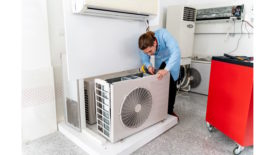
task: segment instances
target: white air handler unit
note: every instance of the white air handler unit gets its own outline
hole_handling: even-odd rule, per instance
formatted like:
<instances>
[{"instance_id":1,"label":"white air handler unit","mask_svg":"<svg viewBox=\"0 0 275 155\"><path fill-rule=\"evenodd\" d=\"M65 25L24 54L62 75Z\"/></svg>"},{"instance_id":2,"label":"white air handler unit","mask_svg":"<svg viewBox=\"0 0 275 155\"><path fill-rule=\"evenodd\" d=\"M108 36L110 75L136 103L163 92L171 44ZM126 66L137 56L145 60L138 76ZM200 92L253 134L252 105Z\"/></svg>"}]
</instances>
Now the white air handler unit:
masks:
<instances>
[{"instance_id":1,"label":"white air handler unit","mask_svg":"<svg viewBox=\"0 0 275 155\"><path fill-rule=\"evenodd\" d=\"M178 5L176 6L168 6L167 11L166 27L167 29L177 41L179 45L181 53L182 59L181 65L191 64L191 59L193 52L194 33L195 31L196 10L195 8L186 6Z\"/></svg>"},{"instance_id":2,"label":"white air handler unit","mask_svg":"<svg viewBox=\"0 0 275 155\"><path fill-rule=\"evenodd\" d=\"M73 0L73 12L75 13L91 15L96 16L101 16L105 17L118 18L134 20L144 20L149 19L156 16L158 12L158 0Z\"/></svg>"},{"instance_id":3,"label":"white air handler unit","mask_svg":"<svg viewBox=\"0 0 275 155\"><path fill-rule=\"evenodd\" d=\"M170 76L164 76L163 80L158 80L156 77L141 73L111 79L103 80L99 79L95 79L96 112L97 126L98 132L106 138L113 143L118 141L152 125L159 122L167 117L168 105L169 83Z\"/></svg>"}]
</instances>

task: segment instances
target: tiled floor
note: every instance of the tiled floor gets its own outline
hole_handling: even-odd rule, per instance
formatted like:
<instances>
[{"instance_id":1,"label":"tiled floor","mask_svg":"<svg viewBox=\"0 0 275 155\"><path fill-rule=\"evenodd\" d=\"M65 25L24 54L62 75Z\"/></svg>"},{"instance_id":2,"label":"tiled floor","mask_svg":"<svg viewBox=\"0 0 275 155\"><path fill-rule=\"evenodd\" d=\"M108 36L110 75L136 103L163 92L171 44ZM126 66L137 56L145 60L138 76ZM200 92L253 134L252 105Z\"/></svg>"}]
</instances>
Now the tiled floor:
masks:
<instances>
[{"instance_id":1,"label":"tiled floor","mask_svg":"<svg viewBox=\"0 0 275 155\"><path fill-rule=\"evenodd\" d=\"M180 119L179 124L174 127L152 141L133 153L135 155L143 154L150 155L161 154L165 155L167 154L172 155L176 154L187 155L232 155L232 152L235 147L235 143L233 141L217 130L211 133L207 131L205 120L206 104L207 100L207 96L190 93L189 94L181 93L177 96L175 107L175 112L179 115ZM65 137L61 133L57 132L47 136L34 141L27 144L23 145L23 153L26 155L86 155L86 153ZM253 155L253 147L247 147L240 155Z\"/></svg>"}]
</instances>

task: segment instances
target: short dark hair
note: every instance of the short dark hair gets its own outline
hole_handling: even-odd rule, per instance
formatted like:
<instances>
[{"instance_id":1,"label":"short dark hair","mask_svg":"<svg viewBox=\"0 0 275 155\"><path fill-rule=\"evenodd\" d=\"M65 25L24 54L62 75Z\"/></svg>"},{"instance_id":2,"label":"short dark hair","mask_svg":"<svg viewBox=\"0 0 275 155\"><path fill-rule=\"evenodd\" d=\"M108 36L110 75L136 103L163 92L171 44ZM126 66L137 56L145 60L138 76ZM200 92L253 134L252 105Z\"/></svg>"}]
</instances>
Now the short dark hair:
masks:
<instances>
[{"instance_id":1,"label":"short dark hair","mask_svg":"<svg viewBox=\"0 0 275 155\"><path fill-rule=\"evenodd\" d=\"M147 49L145 48L153 46L155 39L156 41L155 34L155 33L151 31L149 31L143 34L139 37L139 41L138 45L139 43L139 48L142 50Z\"/></svg>"}]
</instances>

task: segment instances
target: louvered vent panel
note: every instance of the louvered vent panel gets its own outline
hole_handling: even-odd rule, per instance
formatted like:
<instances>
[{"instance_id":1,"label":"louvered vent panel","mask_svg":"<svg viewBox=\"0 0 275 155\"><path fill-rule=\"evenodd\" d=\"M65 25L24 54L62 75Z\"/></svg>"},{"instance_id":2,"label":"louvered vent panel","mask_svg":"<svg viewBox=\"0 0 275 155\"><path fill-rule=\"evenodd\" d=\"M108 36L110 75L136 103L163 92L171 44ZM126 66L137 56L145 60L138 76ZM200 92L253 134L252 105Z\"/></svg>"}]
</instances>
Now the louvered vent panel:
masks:
<instances>
[{"instance_id":1,"label":"louvered vent panel","mask_svg":"<svg viewBox=\"0 0 275 155\"><path fill-rule=\"evenodd\" d=\"M95 94L96 98L96 107L97 123L97 127L98 131L102 133L104 136L109 137L110 135L110 124L111 126L110 117L111 113L110 112L110 107L109 92L105 90L107 89L103 87L105 86L98 83L96 83L96 90Z\"/></svg>"},{"instance_id":2,"label":"louvered vent panel","mask_svg":"<svg viewBox=\"0 0 275 155\"><path fill-rule=\"evenodd\" d=\"M184 7L183 18L184 21L195 21L195 19L196 9L188 7Z\"/></svg>"},{"instance_id":3,"label":"louvered vent panel","mask_svg":"<svg viewBox=\"0 0 275 155\"><path fill-rule=\"evenodd\" d=\"M84 88L85 96L85 111L86 121L89 122L89 101L88 92L87 88Z\"/></svg>"}]
</instances>

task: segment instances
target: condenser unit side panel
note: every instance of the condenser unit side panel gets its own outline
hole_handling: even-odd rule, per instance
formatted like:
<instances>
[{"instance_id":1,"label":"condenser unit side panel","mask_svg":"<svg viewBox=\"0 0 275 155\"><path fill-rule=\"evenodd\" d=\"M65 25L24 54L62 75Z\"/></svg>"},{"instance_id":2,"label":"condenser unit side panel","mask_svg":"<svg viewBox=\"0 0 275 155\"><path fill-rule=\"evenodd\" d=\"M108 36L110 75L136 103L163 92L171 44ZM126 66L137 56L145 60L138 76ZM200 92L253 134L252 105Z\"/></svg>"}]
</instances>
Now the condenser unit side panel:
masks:
<instances>
[{"instance_id":1,"label":"condenser unit side panel","mask_svg":"<svg viewBox=\"0 0 275 155\"><path fill-rule=\"evenodd\" d=\"M151 75L153 76L149 76L137 79L121 81L112 84L112 104L113 136L114 136L111 142L115 142L122 139L127 137L139 131L160 121L166 118L167 116L169 85L170 76L165 76L162 80L158 80L156 75ZM146 121L140 126L136 128L130 128L123 124L121 116L122 105L127 96L131 92L138 88L144 88L150 92L152 96L152 104L151 111Z\"/></svg>"},{"instance_id":2,"label":"condenser unit side panel","mask_svg":"<svg viewBox=\"0 0 275 155\"><path fill-rule=\"evenodd\" d=\"M83 79L86 81L90 81L95 82L93 81L97 78L98 79L104 80L117 77L126 76L126 75L138 73L138 69L133 69L129 70L117 72L112 73L104 74L97 76L87 78Z\"/></svg>"},{"instance_id":3,"label":"condenser unit side panel","mask_svg":"<svg viewBox=\"0 0 275 155\"><path fill-rule=\"evenodd\" d=\"M95 93L96 107L96 111L97 129L98 133L99 133L104 137L110 140L111 134L110 125L111 127L111 117L110 112L111 110L110 105L111 107L110 92L110 84L103 80L99 79L95 79Z\"/></svg>"},{"instance_id":4,"label":"condenser unit side panel","mask_svg":"<svg viewBox=\"0 0 275 155\"><path fill-rule=\"evenodd\" d=\"M84 81L84 87L85 103L85 111L86 123L91 124L91 125L96 123L96 119L95 108L96 108L94 95L94 82L92 81Z\"/></svg>"}]
</instances>

